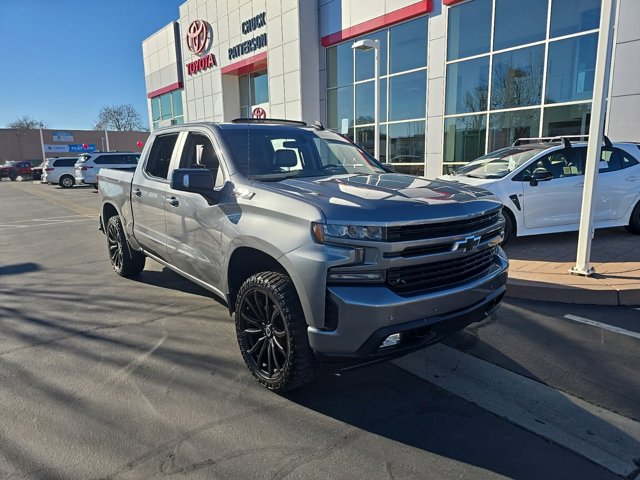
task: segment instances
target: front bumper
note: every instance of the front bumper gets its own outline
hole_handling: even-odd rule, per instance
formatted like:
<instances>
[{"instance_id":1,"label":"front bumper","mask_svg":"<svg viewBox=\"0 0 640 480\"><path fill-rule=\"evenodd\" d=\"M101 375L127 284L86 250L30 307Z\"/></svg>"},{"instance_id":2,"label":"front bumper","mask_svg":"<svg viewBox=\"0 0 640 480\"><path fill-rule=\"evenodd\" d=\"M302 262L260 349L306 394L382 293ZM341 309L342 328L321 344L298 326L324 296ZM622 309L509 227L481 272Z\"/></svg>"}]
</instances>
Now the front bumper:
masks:
<instances>
[{"instance_id":1,"label":"front bumper","mask_svg":"<svg viewBox=\"0 0 640 480\"><path fill-rule=\"evenodd\" d=\"M331 304L337 318L335 331L309 327L308 332L311 347L321 363L368 363L396 357L437 342L446 336L465 327L470 324L484 319L496 310L505 292L508 273L508 261L500 248L495 262L487 274L467 284L446 290L407 297L400 296L383 285L357 286L329 286L327 293L327 304ZM380 348L382 342L390 335L399 333L401 341L393 347Z\"/></svg>"}]
</instances>

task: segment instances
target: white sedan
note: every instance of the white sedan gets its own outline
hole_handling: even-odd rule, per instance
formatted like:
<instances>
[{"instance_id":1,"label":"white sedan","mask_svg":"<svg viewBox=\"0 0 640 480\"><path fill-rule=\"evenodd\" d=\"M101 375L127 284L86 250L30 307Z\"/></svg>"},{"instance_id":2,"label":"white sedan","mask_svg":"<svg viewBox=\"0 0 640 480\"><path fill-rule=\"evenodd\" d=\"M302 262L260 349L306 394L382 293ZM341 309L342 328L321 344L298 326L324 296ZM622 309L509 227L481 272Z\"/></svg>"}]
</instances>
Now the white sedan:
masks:
<instances>
[{"instance_id":1,"label":"white sedan","mask_svg":"<svg viewBox=\"0 0 640 480\"><path fill-rule=\"evenodd\" d=\"M583 142L571 144L566 138L561 141L524 144L519 144L501 149L479 158L460 168L453 174L439 177L443 179L483 187L498 196L506 206L504 210L506 221L505 242L512 236L525 236L578 230L584 182L584 172L587 144ZM640 233L640 145L633 143L611 143L607 140L602 152L595 196L595 228L624 226L635 235Z\"/></svg>"}]
</instances>

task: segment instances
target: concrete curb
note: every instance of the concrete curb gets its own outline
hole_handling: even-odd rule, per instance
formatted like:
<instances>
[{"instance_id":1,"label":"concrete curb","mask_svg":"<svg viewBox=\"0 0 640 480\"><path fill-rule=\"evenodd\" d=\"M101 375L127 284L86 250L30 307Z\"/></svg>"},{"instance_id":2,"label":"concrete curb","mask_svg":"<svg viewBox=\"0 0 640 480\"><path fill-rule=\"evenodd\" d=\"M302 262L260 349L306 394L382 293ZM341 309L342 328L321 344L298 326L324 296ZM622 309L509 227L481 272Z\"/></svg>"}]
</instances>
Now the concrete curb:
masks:
<instances>
[{"instance_id":1,"label":"concrete curb","mask_svg":"<svg viewBox=\"0 0 640 480\"><path fill-rule=\"evenodd\" d=\"M640 289L633 288L625 289L617 289L600 282L592 286L583 285L579 286L545 282L515 278L509 278L506 296L513 298L574 304L600 305L629 306L640 305Z\"/></svg>"},{"instance_id":2,"label":"concrete curb","mask_svg":"<svg viewBox=\"0 0 640 480\"><path fill-rule=\"evenodd\" d=\"M627 476L637 473L640 448L640 423L584 401L543 384L441 344L440 344L393 361L396 365L425 380L489 411L523 428L562 446L618 475Z\"/></svg>"}]
</instances>

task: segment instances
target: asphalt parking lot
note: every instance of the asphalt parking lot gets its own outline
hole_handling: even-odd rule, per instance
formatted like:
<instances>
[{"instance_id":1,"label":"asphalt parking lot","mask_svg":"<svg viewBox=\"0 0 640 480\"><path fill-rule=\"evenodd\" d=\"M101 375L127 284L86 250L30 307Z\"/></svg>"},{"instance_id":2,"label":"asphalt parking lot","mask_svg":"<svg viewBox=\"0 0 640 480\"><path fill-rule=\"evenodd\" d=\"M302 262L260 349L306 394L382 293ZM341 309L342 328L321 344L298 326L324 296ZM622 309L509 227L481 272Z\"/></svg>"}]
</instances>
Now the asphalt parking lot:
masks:
<instances>
[{"instance_id":1,"label":"asphalt parking lot","mask_svg":"<svg viewBox=\"0 0 640 480\"><path fill-rule=\"evenodd\" d=\"M596 463L389 363L339 375L324 375L308 387L286 395L275 395L260 387L246 370L236 344L234 325L227 310L206 291L150 260L137 280L122 279L111 271L102 234L97 231L97 194L90 188L63 189L29 182L1 182L0 193L0 478L305 478L589 478L620 478ZM632 418L638 419L637 341L612 336L592 338L546 332L561 344L569 339L580 356L573 367L554 364L572 356L570 347L558 349L556 357L541 353L546 341L542 338L537 348L518 336L518 323L530 305L515 302L506 305L492 325L506 325L502 331L488 324L485 336L465 332L450 340L449 345L515 372L539 379ZM606 367L618 371L615 379L588 362L604 345L614 353ZM620 327L633 327L633 311L615 310ZM576 381L575 368L594 383ZM605 388L592 388L599 381Z\"/></svg>"}]
</instances>

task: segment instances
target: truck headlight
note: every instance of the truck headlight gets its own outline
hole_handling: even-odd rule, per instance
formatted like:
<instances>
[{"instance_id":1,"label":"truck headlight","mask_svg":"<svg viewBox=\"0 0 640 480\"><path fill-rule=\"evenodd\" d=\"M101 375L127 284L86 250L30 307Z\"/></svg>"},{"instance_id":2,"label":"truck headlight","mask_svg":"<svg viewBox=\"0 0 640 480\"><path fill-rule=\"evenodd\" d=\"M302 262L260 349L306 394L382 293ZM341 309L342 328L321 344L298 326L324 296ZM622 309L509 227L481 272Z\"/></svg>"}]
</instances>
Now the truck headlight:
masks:
<instances>
[{"instance_id":1,"label":"truck headlight","mask_svg":"<svg viewBox=\"0 0 640 480\"><path fill-rule=\"evenodd\" d=\"M384 283L386 278L385 271L356 271L352 272L342 271L343 272L329 270L327 278L329 283Z\"/></svg>"},{"instance_id":2,"label":"truck headlight","mask_svg":"<svg viewBox=\"0 0 640 480\"><path fill-rule=\"evenodd\" d=\"M332 238L360 240L381 241L385 238L385 228L377 226L367 226L340 224L327 224L313 223L312 227L313 235L316 241L323 243L328 239Z\"/></svg>"}]
</instances>

